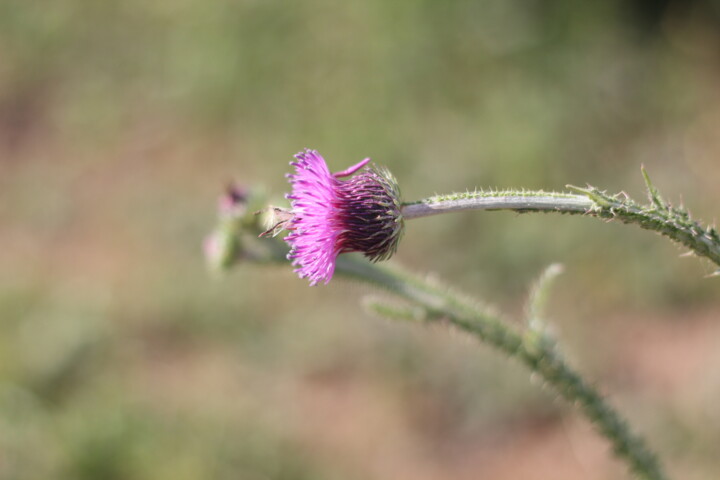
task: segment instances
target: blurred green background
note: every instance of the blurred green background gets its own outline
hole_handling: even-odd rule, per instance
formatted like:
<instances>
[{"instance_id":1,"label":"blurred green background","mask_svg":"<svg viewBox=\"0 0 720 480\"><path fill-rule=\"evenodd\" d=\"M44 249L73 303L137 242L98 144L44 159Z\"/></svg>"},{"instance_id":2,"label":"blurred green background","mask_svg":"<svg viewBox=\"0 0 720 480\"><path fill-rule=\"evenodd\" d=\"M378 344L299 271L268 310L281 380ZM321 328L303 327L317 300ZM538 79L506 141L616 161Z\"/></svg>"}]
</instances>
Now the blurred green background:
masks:
<instances>
[{"instance_id":1,"label":"blurred green background","mask_svg":"<svg viewBox=\"0 0 720 480\"><path fill-rule=\"evenodd\" d=\"M335 171L368 156L394 171L408 200L475 187L561 188L588 183L643 199L640 165L644 164L664 196L712 224L720 211L720 7L715 1L611 0L600 2L553 0L407 1L135 0L1 0L0 5L0 479L420 479L624 479L625 471L578 413L533 382L521 367L447 329L394 324L365 315L358 300L371 290L342 280L311 289L288 268L244 265L219 281L205 271L200 244L215 222L215 199L228 181L262 186L281 199L291 156L305 146L320 150ZM587 218L503 213L465 213L412 221L394 261L420 273L433 273L519 317L528 285L547 264L561 261L567 268L550 300L554 326L571 361L602 388L662 455L676 479L719 479L720 413L720 285L707 261L678 257L682 250L649 232Z\"/></svg>"}]
</instances>

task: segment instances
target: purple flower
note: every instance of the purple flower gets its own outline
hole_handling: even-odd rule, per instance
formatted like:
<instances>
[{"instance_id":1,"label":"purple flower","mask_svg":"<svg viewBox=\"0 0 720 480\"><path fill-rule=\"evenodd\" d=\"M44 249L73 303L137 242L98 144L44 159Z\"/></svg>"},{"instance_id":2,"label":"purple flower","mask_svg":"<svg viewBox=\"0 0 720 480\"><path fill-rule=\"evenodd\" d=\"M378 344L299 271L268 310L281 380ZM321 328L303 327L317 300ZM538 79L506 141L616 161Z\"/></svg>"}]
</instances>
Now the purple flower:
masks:
<instances>
[{"instance_id":1,"label":"purple flower","mask_svg":"<svg viewBox=\"0 0 720 480\"><path fill-rule=\"evenodd\" d=\"M331 174L324 159L316 151L307 149L295 155L296 161L290 164L295 167L295 174L288 174L293 193L287 195L292 207L292 218L286 226L292 232L284 238L291 248L288 256L300 277L309 279L312 286L321 281L327 284L332 277L338 254L349 252L361 252L372 261L386 260L395 252L403 229L399 189L394 178L386 169L375 166L365 167L371 159L366 159L343 171ZM347 180L339 180L343 177L348 177L359 171L361 172Z\"/></svg>"}]
</instances>

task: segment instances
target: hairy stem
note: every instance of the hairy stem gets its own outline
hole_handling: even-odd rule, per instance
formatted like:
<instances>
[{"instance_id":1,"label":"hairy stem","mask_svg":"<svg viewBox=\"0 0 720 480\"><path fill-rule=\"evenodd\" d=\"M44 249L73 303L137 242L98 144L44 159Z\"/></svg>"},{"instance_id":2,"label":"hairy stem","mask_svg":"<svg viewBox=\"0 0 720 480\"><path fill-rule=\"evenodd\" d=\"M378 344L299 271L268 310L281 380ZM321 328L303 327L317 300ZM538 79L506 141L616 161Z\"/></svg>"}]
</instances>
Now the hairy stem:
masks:
<instances>
[{"instance_id":1,"label":"hairy stem","mask_svg":"<svg viewBox=\"0 0 720 480\"><path fill-rule=\"evenodd\" d=\"M569 194L548 194L541 192L531 192L527 195L518 195L511 192L500 192L496 193L474 192L475 193L453 195L442 197L435 197L404 205L402 209L404 219L411 219L464 210L509 210L526 212L533 211L556 211L566 213L586 213L594 207L595 203L585 196Z\"/></svg>"},{"instance_id":2,"label":"hairy stem","mask_svg":"<svg viewBox=\"0 0 720 480\"><path fill-rule=\"evenodd\" d=\"M618 220L624 223L635 224L645 229L654 231L683 245L693 251L696 255L706 257L720 267L720 235L715 228L704 226L690 217L689 213L681 208L677 208L663 202L656 190L647 178L651 205L641 205L622 195L610 195L593 187L583 188L572 187L577 193L511 190L501 191L484 191L435 196L418 201L403 204L402 214L405 219L412 219L444 213L466 210L509 210L519 212L555 212L567 214L581 214L609 220Z\"/></svg>"},{"instance_id":3,"label":"hairy stem","mask_svg":"<svg viewBox=\"0 0 720 480\"><path fill-rule=\"evenodd\" d=\"M430 282L390 267L371 264L350 255L338 260L336 272L382 288L421 307L425 313L424 318L430 321L444 321L494 347L511 357L520 361L545 381L558 394L571 404L577 404L585 415L610 442L616 455L627 463L631 471L639 478L649 480L667 479L656 457L647 446L643 438L633 433L624 419L604 398L562 359L552 342L548 342L541 332L519 329L482 305ZM388 312L392 309L376 309L379 313Z\"/></svg>"}]
</instances>

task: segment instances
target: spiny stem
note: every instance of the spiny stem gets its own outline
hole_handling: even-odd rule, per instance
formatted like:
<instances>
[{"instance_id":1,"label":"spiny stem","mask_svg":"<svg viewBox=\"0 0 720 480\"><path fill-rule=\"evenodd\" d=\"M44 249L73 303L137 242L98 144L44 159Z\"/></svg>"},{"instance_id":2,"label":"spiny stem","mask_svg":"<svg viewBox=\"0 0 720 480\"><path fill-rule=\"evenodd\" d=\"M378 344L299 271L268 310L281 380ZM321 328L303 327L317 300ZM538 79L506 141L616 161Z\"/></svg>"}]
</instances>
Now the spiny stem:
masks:
<instances>
[{"instance_id":1,"label":"spiny stem","mask_svg":"<svg viewBox=\"0 0 720 480\"><path fill-rule=\"evenodd\" d=\"M384 288L424 309L423 318L429 321L445 321L520 361L539 376L570 404L578 404L585 415L610 442L616 455L628 463L630 470L639 478L647 480L662 480L667 479L654 453L647 447L643 438L633 433L627 423L605 399L562 359L551 342L546 342L540 333L532 330L522 330L513 326L497 314L464 297L428 281L384 265L371 264L353 257L345 257L338 260L336 272ZM394 318L414 319L419 317L415 313L374 302L373 311Z\"/></svg>"},{"instance_id":2,"label":"spiny stem","mask_svg":"<svg viewBox=\"0 0 720 480\"><path fill-rule=\"evenodd\" d=\"M532 211L556 211L566 213L586 213L596 205L589 197L579 195L538 192L510 192L477 192L433 197L416 202L403 205L402 214L405 219L411 219L464 210L510 210L527 212Z\"/></svg>"},{"instance_id":3,"label":"spiny stem","mask_svg":"<svg viewBox=\"0 0 720 480\"><path fill-rule=\"evenodd\" d=\"M583 188L568 186L579 193L513 190L468 192L436 196L413 202L403 204L402 214L405 219L412 219L444 213L466 210L509 210L519 212L554 212L568 214L581 214L609 220L618 220L624 223L635 224L645 229L654 231L675 241L690 249L696 254L707 258L720 267L720 235L715 228L704 226L690 217L689 213L683 209L663 203L656 188L649 183L651 205L642 205L623 195L610 195L593 187Z\"/></svg>"}]
</instances>

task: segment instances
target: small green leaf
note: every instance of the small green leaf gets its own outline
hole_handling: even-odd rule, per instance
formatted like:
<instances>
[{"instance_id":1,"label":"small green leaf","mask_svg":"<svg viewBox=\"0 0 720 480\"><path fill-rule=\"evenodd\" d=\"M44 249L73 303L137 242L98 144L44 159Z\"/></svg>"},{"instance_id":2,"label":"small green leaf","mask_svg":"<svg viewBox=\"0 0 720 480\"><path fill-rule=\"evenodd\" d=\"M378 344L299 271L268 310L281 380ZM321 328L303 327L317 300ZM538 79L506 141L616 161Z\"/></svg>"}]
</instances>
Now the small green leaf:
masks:
<instances>
[{"instance_id":1,"label":"small green leaf","mask_svg":"<svg viewBox=\"0 0 720 480\"><path fill-rule=\"evenodd\" d=\"M607 208L611 206L610 199L596 188L588 185L588 188L584 188L571 185L566 185L568 189L575 191L584 195L597 204L598 207L603 208Z\"/></svg>"},{"instance_id":2,"label":"small green leaf","mask_svg":"<svg viewBox=\"0 0 720 480\"><path fill-rule=\"evenodd\" d=\"M650 200L657 209L664 211L668 210L667 206L662 199L657 188L653 185L645 168L641 165L641 171L648 191L648 195Z\"/></svg>"},{"instance_id":3,"label":"small green leaf","mask_svg":"<svg viewBox=\"0 0 720 480\"><path fill-rule=\"evenodd\" d=\"M532 331L541 331L545 329L543 319L545 315L545 307L547 303L552 286L559 275L563 272L564 268L562 264L555 263L550 265L545 269L531 289L526 309L528 326Z\"/></svg>"}]
</instances>

